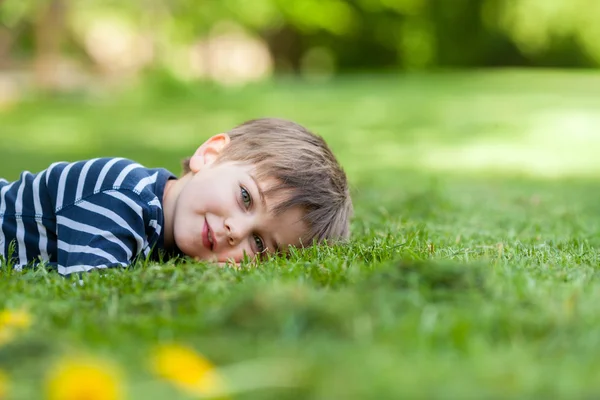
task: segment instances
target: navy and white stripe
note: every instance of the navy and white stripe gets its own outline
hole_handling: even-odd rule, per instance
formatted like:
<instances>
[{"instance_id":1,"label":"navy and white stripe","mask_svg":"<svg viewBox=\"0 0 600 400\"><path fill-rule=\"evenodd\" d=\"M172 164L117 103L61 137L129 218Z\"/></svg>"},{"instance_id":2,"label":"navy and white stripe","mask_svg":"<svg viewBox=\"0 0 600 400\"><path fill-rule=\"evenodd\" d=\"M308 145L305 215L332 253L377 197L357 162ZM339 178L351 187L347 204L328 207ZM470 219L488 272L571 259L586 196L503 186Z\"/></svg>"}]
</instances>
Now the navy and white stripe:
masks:
<instances>
[{"instance_id":1,"label":"navy and white stripe","mask_svg":"<svg viewBox=\"0 0 600 400\"><path fill-rule=\"evenodd\" d=\"M95 269L129 265L138 255L148 256L153 249L163 247L163 222L162 200L166 182L175 176L165 169L148 169L130 160L119 158L102 158L70 163L54 163L48 169L36 174L23 172L18 180L12 183L0 178L0 255L5 261L10 257L17 269L40 261L55 267L63 275ZM14 242L14 252L9 250Z\"/></svg>"}]
</instances>

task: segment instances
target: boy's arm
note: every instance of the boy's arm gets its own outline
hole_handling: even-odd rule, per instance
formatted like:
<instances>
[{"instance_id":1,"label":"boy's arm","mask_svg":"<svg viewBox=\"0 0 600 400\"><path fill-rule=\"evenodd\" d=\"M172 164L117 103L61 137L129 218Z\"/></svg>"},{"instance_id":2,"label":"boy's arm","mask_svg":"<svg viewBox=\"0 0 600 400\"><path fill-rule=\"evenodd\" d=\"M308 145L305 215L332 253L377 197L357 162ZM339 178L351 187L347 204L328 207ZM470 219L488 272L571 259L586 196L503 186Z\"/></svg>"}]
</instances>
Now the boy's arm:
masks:
<instances>
[{"instance_id":1,"label":"boy's arm","mask_svg":"<svg viewBox=\"0 0 600 400\"><path fill-rule=\"evenodd\" d=\"M123 267L128 265L147 247L142 204L137 199L135 194L129 195L123 192L111 190L95 194L57 212L57 230L58 272L62 275L68 275L72 273L89 271L98 268Z\"/></svg>"}]
</instances>

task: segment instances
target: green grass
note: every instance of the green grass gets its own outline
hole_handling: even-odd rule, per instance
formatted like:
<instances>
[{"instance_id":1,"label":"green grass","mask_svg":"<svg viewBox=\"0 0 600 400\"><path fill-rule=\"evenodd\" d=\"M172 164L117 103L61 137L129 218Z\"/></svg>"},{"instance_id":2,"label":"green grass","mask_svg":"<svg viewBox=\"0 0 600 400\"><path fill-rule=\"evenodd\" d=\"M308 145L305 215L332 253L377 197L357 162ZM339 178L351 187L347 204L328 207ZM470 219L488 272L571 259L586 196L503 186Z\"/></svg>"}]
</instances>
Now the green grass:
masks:
<instances>
[{"instance_id":1,"label":"green grass","mask_svg":"<svg viewBox=\"0 0 600 400\"><path fill-rule=\"evenodd\" d=\"M41 379L57 356L79 350L114 359L125 371L131 399L186 398L168 386L154 382L145 362L154 344L165 341L188 343L219 365L268 357L287 358L301 368L297 388L260 390L236 397L242 399L546 398L597 398L600 394L600 282L598 249L600 245L600 135L600 75L584 74L504 72L377 77L349 77L321 85L284 81L237 90L206 87L180 87L166 80L126 94L29 101L0 115L0 175L13 180L22 169L41 170L53 161L115 155L130 157L149 166L164 166L178 174L181 160L206 138L249 118L266 115L292 118L325 136L346 169L353 187L355 208L352 242L347 247L307 249L293 253L289 259L272 259L256 269L232 270L192 262L141 266L132 270L85 274L83 287L44 270L0 275L0 307L29 306L35 316L34 328L12 344L0 349L0 367L10 372L14 399L39 398Z\"/></svg>"}]
</instances>

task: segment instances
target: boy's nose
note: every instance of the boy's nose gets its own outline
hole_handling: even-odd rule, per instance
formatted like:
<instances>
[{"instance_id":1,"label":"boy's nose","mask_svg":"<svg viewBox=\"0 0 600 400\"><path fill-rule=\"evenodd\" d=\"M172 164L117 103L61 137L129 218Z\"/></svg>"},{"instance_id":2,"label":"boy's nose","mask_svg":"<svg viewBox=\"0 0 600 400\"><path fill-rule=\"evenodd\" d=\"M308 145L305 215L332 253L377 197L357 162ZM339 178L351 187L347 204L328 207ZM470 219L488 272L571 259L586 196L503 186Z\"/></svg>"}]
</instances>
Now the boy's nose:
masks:
<instances>
[{"instance_id":1,"label":"boy's nose","mask_svg":"<svg viewBox=\"0 0 600 400\"><path fill-rule=\"evenodd\" d=\"M225 220L224 224L228 243L233 246L239 243L242 239L248 235L249 228L250 224L242 218L230 218Z\"/></svg>"}]
</instances>

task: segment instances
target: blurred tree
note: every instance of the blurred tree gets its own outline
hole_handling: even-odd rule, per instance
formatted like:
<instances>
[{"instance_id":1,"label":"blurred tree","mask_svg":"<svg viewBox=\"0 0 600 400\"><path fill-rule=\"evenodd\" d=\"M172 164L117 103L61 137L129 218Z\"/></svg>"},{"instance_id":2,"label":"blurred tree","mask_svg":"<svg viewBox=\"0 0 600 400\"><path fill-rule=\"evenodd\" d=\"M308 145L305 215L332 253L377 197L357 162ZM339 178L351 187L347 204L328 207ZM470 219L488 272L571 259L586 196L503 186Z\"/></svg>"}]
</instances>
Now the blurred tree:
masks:
<instances>
[{"instance_id":1,"label":"blurred tree","mask_svg":"<svg viewBox=\"0 0 600 400\"><path fill-rule=\"evenodd\" d=\"M29 16L33 13L34 7L33 1L29 0L24 0L20 2L16 2L0 0L0 68L6 68L12 64L12 52L16 51L15 46L23 32L28 28Z\"/></svg>"},{"instance_id":2,"label":"blurred tree","mask_svg":"<svg viewBox=\"0 0 600 400\"><path fill-rule=\"evenodd\" d=\"M35 82L38 88L47 91L54 91L59 85L56 65L60 62L62 49L62 45L65 34L66 6L64 0L50 0L41 4L37 9L37 14L34 20L35 42Z\"/></svg>"},{"instance_id":3,"label":"blurred tree","mask_svg":"<svg viewBox=\"0 0 600 400\"><path fill-rule=\"evenodd\" d=\"M221 64L212 59L229 50L198 44L223 33L223 26L242 30L252 40L261 39L271 52L276 72L300 73L320 68L329 73L358 70L396 70L444 67L535 66L595 67L600 66L600 25L596 22L600 14L600 1L594 0L254 0L40 0L0 0L0 69L16 59L34 61L37 81L42 87L53 85L53 67L61 56L74 57L104 74L137 73L147 68L175 71L189 69L185 64L200 62L203 76L216 76ZM229 41L214 42L226 47ZM201 76L186 73L180 76ZM250 39L246 45L254 46Z\"/></svg>"},{"instance_id":4,"label":"blurred tree","mask_svg":"<svg viewBox=\"0 0 600 400\"><path fill-rule=\"evenodd\" d=\"M526 58L539 65L564 66L600 66L600 25L598 21L600 14L600 2L595 0L487 0L485 7L489 8L483 18L490 27L498 29L505 33L511 39Z\"/></svg>"}]
</instances>

